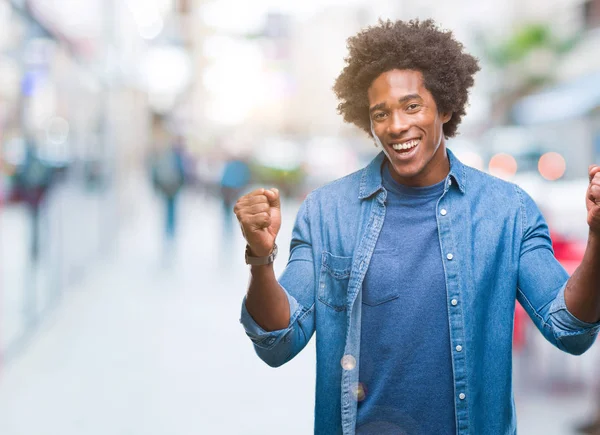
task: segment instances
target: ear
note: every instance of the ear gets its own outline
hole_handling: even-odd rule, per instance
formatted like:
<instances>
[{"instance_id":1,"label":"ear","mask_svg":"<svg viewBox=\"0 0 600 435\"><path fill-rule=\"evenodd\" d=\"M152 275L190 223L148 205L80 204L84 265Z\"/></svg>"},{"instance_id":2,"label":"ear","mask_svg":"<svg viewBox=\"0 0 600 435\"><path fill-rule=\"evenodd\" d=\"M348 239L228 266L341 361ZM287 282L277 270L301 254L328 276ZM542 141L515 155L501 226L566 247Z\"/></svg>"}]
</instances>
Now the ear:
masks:
<instances>
[{"instance_id":1,"label":"ear","mask_svg":"<svg viewBox=\"0 0 600 435\"><path fill-rule=\"evenodd\" d=\"M441 115L442 123L444 124L448 122L452 117L453 113L449 112L447 113L442 113Z\"/></svg>"}]
</instances>

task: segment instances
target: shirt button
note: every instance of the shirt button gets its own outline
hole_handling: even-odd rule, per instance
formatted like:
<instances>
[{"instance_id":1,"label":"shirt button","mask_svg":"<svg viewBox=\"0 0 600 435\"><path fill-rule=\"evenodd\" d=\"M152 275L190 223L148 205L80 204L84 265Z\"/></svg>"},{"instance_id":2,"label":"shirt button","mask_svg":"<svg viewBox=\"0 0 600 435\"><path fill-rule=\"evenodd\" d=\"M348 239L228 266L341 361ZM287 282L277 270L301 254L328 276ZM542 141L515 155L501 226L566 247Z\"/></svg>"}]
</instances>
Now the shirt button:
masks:
<instances>
[{"instance_id":1,"label":"shirt button","mask_svg":"<svg viewBox=\"0 0 600 435\"><path fill-rule=\"evenodd\" d=\"M447 258L448 260L452 260L454 258L453 255L454 254L449 253L448 255L447 253Z\"/></svg>"},{"instance_id":2,"label":"shirt button","mask_svg":"<svg viewBox=\"0 0 600 435\"><path fill-rule=\"evenodd\" d=\"M456 350L457 352L461 352L463 350L462 346L458 345L457 347L456 345Z\"/></svg>"},{"instance_id":3,"label":"shirt button","mask_svg":"<svg viewBox=\"0 0 600 435\"><path fill-rule=\"evenodd\" d=\"M320 286L323 290L325 288L325 284L323 283L322 282Z\"/></svg>"},{"instance_id":4,"label":"shirt button","mask_svg":"<svg viewBox=\"0 0 600 435\"><path fill-rule=\"evenodd\" d=\"M455 299L454 298L451 302L452 306L456 306L458 305L458 301Z\"/></svg>"},{"instance_id":5,"label":"shirt button","mask_svg":"<svg viewBox=\"0 0 600 435\"><path fill-rule=\"evenodd\" d=\"M446 216L447 214L447 210L445 209L441 209L440 213L442 216Z\"/></svg>"},{"instance_id":6,"label":"shirt button","mask_svg":"<svg viewBox=\"0 0 600 435\"><path fill-rule=\"evenodd\" d=\"M463 393L462 392L459 396L460 400L464 400L466 397L467 396Z\"/></svg>"},{"instance_id":7,"label":"shirt button","mask_svg":"<svg viewBox=\"0 0 600 435\"><path fill-rule=\"evenodd\" d=\"M356 359L351 355L345 355L341 360L341 364L343 368L343 369L348 371L353 370L356 366Z\"/></svg>"}]
</instances>

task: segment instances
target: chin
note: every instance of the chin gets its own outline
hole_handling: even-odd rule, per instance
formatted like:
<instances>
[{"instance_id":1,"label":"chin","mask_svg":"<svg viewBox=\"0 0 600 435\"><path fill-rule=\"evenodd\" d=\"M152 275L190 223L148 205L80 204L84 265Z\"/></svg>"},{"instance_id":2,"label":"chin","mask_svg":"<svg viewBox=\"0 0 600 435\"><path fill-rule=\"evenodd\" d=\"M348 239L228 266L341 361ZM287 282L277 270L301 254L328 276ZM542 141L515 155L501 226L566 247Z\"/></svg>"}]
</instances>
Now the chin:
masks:
<instances>
[{"instance_id":1,"label":"chin","mask_svg":"<svg viewBox=\"0 0 600 435\"><path fill-rule=\"evenodd\" d=\"M398 175L403 178L411 178L417 176L421 173L423 168L407 168L406 165L401 166L391 165L394 172Z\"/></svg>"}]
</instances>

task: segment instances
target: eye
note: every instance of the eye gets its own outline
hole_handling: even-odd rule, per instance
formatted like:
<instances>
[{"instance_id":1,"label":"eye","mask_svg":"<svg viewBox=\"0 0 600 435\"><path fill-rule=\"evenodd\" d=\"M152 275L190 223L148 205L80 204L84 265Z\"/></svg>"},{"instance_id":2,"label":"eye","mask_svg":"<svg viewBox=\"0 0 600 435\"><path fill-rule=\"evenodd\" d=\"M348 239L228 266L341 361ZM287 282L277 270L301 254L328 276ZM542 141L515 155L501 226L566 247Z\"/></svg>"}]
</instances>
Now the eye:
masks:
<instances>
[{"instance_id":1,"label":"eye","mask_svg":"<svg viewBox=\"0 0 600 435\"><path fill-rule=\"evenodd\" d=\"M386 112L377 112L373 115L373 119L376 120L380 120L384 118L386 114L384 113Z\"/></svg>"},{"instance_id":2,"label":"eye","mask_svg":"<svg viewBox=\"0 0 600 435\"><path fill-rule=\"evenodd\" d=\"M411 104L406 108L409 110L416 110L419 106L418 104L414 103L412 104Z\"/></svg>"}]
</instances>

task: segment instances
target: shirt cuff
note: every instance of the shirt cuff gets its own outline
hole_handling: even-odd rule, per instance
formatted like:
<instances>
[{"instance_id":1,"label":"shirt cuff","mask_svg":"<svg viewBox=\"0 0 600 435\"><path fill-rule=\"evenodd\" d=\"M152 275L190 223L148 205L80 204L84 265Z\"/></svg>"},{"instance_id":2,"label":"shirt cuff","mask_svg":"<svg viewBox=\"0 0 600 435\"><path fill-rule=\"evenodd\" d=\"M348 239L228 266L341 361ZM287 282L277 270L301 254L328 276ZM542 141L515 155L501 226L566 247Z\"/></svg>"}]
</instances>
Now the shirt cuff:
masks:
<instances>
[{"instance_id":1,"label":"shirt cuff","mask_svg":"<svg viewBox=\"0 0 600 435\"><path fill-rule=\"evenodd\" d=\"M284 290L287 296L290 308L290 321L287 328L273 331L266 331L259 325L255 321L247 310L246 305L246 296L243 298L241 312L240 322L249 338L258 346L266 348L271 348L276 345L280 338L289 330L301 311L301 307L294 297Z\"/></svg>"},{"instance_id":2,"label":"shirt cuff","mask_svg":"<svg viewBox=\"0 0 600 435\"><path fill-rule=\"evenodd\" d=\"M551 306L550 311L553 324L561 333L560 335L570 335L587 332L593 335L597 333L600 328L600 322L594 323L589 323L582 321L573 315L567 308L565 300L565 293L567 284L565 283L559 291Z\"/></svg>"}]
</instances>

